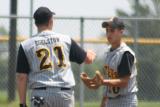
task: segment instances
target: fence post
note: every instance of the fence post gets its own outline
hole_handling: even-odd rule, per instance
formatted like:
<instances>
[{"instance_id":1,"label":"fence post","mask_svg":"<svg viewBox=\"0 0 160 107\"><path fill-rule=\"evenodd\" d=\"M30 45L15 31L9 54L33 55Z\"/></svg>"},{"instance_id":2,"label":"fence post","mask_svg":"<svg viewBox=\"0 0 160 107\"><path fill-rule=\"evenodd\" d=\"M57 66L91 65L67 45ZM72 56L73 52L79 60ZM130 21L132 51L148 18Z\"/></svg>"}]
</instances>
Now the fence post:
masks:
<instances>
[{"instance_id":1,"label":"fence post","mask_svg":"<svg viewBox=\"0 0 160 107\"><path fill-rule=\"evenodd\" d=\"M17 22L16 18L11 18L10 21L10 29L9 36L10 34L9 39L9 53L8 68L8 101L10 102L14 100L15 100L15 78L16 74L15 76L16 70L16 43L17 27ZM11 0L10 10L10 14L13 15L17 15L17 0Z\"/></svg>"},{"instance_id":2,"label":"fence post","mask_svg":"<svg viewBox=\"0 0 160 107\"><path fill-rule=\"evenodd\" d=\"M32 18L33 14L33 9L34 3L33 5L34 1L35 0L30 0L30 36L28 37L31 37L33 33L33 22Z\"/></svg>"},{"instance_id":3,"label":"fence post","mask_svg":"<svg viewBox=\"0 0 160 107\"><path fill-rule=\"evenodd\" d=\"M84 48L83 44L84 46L84 19L82 16L80 19L80 37L81 35L80 40L80 44L82 48ZM84 86L81 80L80 81L80 107L83 107L84 101ZM84 64L81 64L80 68L80 72L81 74L84 70Z\"/></svg>"},{"instance_id":4,"label":"fence post","mask_svg":"<svg viewBox=\"0 0 160 107\"><path fill-rule=\"evenodd\" d=\"M139 39L138 34L139 36L138 27L139 27L138 24L138 20L135 20L135 26L134 30L135 29L134 39L134 43L133 47L134 45L134 50L137 57L138 57L138 37Z\"/></svg>"},{"instance_id":5,"label":"fence post","mask_svg":"<svg viewBox=\"0 0 160 107\"><path fill-rule=\"evenodd\" d=\"M135 26L135 32L134 45L136 55L138 58L138 41L137 41L139 37L138 38L139 34L138 29L139 31L138 19L136 19ZM138 13L139 5L139 0L135 0L136 8L136 13L135 11L136 17L139 17L139 11Z\"/></svg>"}]
</instances>

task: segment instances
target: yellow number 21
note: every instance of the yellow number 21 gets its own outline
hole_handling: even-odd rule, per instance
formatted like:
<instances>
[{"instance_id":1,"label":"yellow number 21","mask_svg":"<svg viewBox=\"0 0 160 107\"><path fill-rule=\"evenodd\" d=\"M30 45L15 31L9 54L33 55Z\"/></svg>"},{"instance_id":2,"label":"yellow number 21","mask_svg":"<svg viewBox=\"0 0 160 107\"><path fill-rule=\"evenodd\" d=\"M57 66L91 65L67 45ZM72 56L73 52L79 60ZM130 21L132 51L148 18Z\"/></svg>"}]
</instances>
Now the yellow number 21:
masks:
<instances>
[{"instance_id":1,"label":"yellow number 21","mask_svg":"<svg viewBox=\"0 0 160 107\"><path fill-rule=\"evenodd\" d=\"M52 65L53 62L50 58L50 53L51 53L49 49L47 48L41 48L40 50L39 48L36 52L37 57L40 59L40 70L48 69L52 68L53 64ZM55 46L53 49L53 51L55 54L58 60L58 67L65 67L66 65L64 62L64 56L62 48L63 49L61 46Z\"/></svg>"}]
</instances>

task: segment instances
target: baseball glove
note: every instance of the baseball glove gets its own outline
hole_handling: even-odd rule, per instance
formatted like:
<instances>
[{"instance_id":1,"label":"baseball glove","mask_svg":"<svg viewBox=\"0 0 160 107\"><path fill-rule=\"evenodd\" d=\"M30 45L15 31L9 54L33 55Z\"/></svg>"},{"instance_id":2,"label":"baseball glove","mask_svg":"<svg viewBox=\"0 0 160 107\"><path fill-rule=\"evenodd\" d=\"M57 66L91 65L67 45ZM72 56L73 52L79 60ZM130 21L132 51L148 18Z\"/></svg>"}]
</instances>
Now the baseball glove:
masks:
<instances>
[{"instance_id":1,"label":"baseball glove","mask_svg":"<svg viewBox=\"0 0 160 107\"><path fill-rule=\"evenodd\" d=\"M96 71L96 75L92 78L89 77L85 72L81 73L81 75L80 76L83 82L88 88L92 89L96 89L100 87L103 83L103 79L104 79L101 73L99 72L101 71Z\"/></svg>"}]
</instances>

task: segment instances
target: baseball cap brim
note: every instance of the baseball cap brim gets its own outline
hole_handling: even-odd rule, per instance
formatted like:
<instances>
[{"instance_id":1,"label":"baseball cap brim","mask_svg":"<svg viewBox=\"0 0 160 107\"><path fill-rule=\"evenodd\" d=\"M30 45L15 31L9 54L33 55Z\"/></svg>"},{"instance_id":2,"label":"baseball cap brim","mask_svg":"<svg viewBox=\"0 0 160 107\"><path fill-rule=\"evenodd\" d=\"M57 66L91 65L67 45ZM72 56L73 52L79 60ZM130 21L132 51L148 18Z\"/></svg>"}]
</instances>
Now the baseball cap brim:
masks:
<instances>
[{"instance_id":1,"label":"baseball cap brim","mask_svg":"<svg viewBox=\"0 0 160 107\"><path fill-rule=\"evenodd\" d=\"M124 25L123 21L116 17L111 17L113 18L109 18L107 21L103 22L102 23L102 28L108 28L106 27L117 28L124 29L125 26Z\"/></svg>"},{"instance_id":2,"label":"baseball cap brim","mask_svg":"<svg viewBox=\"0 0 160 107\"><path fill-rule=\"evenodd\" d=\"M52 15L56 15L56 13L51 11Z\"/></svg>"},{"instance_id":3,"label":"baseball cap brim","mask_svg":"<svg viewBox=\"0 0 160 107\"><path fill-rule=\"evenodd\" d=\"M102 28L105 28L109 26L109 23L107 22L103 22L102 24Z\"/></svg>"}]
</instances>

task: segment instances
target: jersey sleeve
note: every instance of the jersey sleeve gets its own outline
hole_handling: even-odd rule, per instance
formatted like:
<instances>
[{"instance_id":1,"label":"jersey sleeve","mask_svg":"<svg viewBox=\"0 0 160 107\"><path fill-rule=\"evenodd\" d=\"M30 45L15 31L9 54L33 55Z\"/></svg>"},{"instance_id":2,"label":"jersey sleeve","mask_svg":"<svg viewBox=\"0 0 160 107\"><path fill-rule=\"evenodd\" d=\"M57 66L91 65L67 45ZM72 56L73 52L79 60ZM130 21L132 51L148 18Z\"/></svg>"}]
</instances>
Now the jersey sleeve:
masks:
<instances>
[{"instance_id":1,"label":"jersey sleeve","mask_svg":"<svg viewBox=\"0 0 160 107\"><path fill-rule=\"evenodd\" d=\"M71 39L71 45L69 57L70 61L75 62L79 64L83 63L86 57L86 52L80 47L78 45L75 41Z\"/></svg>"},{"instance_id":2,"label":"jersey sleeve","mask_svg":"<svg viewBox=\"0 0 160 107\"><path fill-rule=\"evenodd\" d=\"M17 59L17 65L16 72L19 73L24 73L28 74L30 70L29 64L24 51L22 45L20 45L19 48Z\"/></svg>"},{"instance_id":3,"label":"jersey sleeve","mask_svg":"<svg viewBox=\"0 0 160 107\"><path fill-rule=\"evenodd\" d=\"M129 52L127 51L123 54L122 59L119 66L118 67L118 73L119 77L123 77L127 75L130 75L131 73L131 68L133 64L134 60L134 56Z\"/></svg>"}]
</instances>

